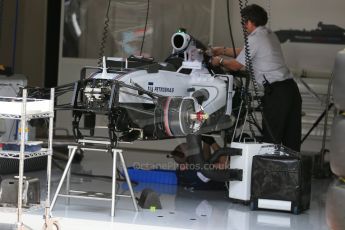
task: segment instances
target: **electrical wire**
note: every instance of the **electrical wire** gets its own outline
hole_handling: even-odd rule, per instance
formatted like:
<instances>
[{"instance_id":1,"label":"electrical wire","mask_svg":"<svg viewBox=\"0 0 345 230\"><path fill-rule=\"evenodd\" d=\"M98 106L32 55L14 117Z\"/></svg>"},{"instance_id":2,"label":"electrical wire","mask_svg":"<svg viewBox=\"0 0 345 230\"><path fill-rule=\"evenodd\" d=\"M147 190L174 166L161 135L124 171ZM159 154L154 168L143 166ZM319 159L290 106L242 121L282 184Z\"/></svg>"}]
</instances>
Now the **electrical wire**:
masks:
<instances>
[{"instance_id":1,"label":"electrical wire","mask_svg":"<svg viewBox=\"0 0 345 230\"><path fill-rule=\"evenodd\" d=\"M104 50L106 45L107 35L108 37L109 18L109 13L111 0L108 0L108 4L105 17L104 26L102 36L100 47L98 61L98 67L102 67L103 58L104 54Z\"/></svg>"},{"instance_id":2,"label":"electrical wire","mask_svg":"<svg viewBox=\"0 0 345 230\"><path fill-rule=\"evenodd\" d=\"M140 51L140 57L142 54L143 48L146 34L148 21L149 12L150 4L150 0L147 0L147 8L146 15L145 24L144 31L143 35L142 40Z\"/></svg>"},{"instance_id":3,"label":"electrical wire","mask_svg":"<svg viewBox=\"0 0 345 230\"><path fill-rule=\"evenodd\" d=\"M235 58L237 57L236 48L234 41L232 29L231 23L230 12L230 6L228 5L230 5L229 1L231 0L226 0L227 10L227 17L229 32L232 46L234 57Z\"/></svg>"},{"instance_id":4,"label":"electrical wire","mask_svg":"<svg viewBox=\"0 0 345 230\"><path fill-rule=\"evenodd\" d=\"M233 53L235 58L237 57L236 48L234 41L232 30L231 22L230 7L230 1L228 0L226 0L227 18L229 32L232 46ZM242 86L244 85L242 77L240 77L241 89L242 87L241 94L242 102L246 102L245 103L248 110L248 104L250 103L248 95L249 89L249 84L250 82L247 76L246 79L246 83L244 87ZM259 125L257 123L256 125L254 119L253 121L248 123L253 124L253 123L257 126L255 127L259 127ZM253 131L254 133L252 126L249 126L249 127L253 134ZM240 0L240 5L242 5L242 3ZM233 135L233 137L235 133L234 131Z\"/></svg>"},{"instance_id":5,"label":"electrical wire","mask_svg":"<svg viewBox=\"0 0 345 230\"><path fill-rule=\"evenodd\" d=\"M245 27L245 22L246 24L245 18L241 17L241 23L244 37L244 41L245 61L245 66L253 85L255 95L259 94L258 93L258 85L255 79L254 72L252 64L249 50L248 33ZM250 115L253 111L252 110L251 101L250 103L248 92L246 96L247 108L249 112L248 120L251 122L248 122L250 131L251 131L253 137L255 137L255 132L254 132L252 124L255 121L252 121L252 116ZM240 11L241 11L247 6L248 2L248 0L244 0L244 4L242 0L239 1ZM259 97L258 100L260 100ZM261 104L260 101L259 104Z\"/></svg>"}]
</instances>

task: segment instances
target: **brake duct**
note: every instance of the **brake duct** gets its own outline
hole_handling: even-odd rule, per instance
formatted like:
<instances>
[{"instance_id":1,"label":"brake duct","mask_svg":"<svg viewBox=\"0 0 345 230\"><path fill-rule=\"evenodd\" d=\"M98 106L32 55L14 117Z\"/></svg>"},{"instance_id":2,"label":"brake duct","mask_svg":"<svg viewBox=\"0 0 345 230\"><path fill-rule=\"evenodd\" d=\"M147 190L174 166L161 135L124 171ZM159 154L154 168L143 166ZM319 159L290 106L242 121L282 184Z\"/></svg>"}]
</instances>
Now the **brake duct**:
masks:
<instances>
[{"instance_id":1,"label":"brake duct","mask_svg":"<svg viewBox=\"0 0 345 230\"><path fill-rule=\"evenodd\" d=\"M228 168L224 169L220 169L209 167L209 165L217 162L220 156L228 156L241 155L242 153L240 149L228 148L229 147L222 148L214 152L211 158L207 160L204 159L202 150L201 137L200 135L187 135L186 139L187 145L187 156L193 156L191 162L187 162L190 164L196 164L200 172L206 177L214 181L223 182L227 182L235 180L241 181L243 172L239 169L232 169Z\"/></svg>"}]
</instances>

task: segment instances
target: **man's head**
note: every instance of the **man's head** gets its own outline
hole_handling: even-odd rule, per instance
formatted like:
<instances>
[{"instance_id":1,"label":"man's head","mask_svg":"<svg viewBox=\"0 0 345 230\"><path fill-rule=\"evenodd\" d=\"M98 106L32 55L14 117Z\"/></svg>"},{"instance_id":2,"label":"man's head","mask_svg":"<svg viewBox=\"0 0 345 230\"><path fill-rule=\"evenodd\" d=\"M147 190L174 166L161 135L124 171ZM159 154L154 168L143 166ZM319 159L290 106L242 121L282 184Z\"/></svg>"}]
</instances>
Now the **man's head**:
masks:
<instances>
[{"instance_id":1,"label":"man's head","mask_svg":"<svg viewBox=\"0 0 345 230\"><path fill-rule=\"evenodd\" d=\"M241 10L241 17L243 17L245 25L246 30L250 33L257 27L266 25L266 24L268 20L267 12L260 6L255 4L252 4L247 6Z\"/></svg>"},{"instance_id":2,"label":"man's head","mask_svg":"<svg viewBox=\"0 0 345 230\"><path fill-rule=\"evenodd\" d=\"M186 156L187 148L187 144L185 143L181 143L183 144L178 145L170 154L172 158L174 158L175 161L179 164L185 163L187 158Z\"/></svg>"}]
</instances>

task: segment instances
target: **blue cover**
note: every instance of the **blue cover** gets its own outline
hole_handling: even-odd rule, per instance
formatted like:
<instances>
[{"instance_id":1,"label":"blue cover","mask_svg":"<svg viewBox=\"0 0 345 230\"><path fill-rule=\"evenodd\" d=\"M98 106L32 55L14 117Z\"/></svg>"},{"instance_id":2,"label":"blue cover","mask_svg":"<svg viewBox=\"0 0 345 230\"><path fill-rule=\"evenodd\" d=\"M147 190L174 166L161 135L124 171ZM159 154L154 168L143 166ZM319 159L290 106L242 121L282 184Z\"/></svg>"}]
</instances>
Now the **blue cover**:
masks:
<instances>
[{"instance_id":1,"label":"blue cover","mask_svg":"<svg viewBox=\"0 0 345 230\"><path fill-rule=\"evenodd\" d=\"M136 185L132 185L134 192L140 192L144 190L145 189L149 188L153 190L159 194L164 194L175 195L177 192L178 185L165 184L157 183L151 183L141 182ZM122 183L121 188L124 190L129 190L127 183Z\"/></svg>"},{"instance_id":2,"label":"blue cover","mask_svg":"<svg viewBox=\"0 0 345 230\"><path fill-rule=\"evenodd\" d=\"M128 173L130 177L131 180L138 182L156 183L167 184L176 185L177 183L177 179L175 170L148 170L136 169L132 167L128 167Z\"/></svg>"}]
</instances>

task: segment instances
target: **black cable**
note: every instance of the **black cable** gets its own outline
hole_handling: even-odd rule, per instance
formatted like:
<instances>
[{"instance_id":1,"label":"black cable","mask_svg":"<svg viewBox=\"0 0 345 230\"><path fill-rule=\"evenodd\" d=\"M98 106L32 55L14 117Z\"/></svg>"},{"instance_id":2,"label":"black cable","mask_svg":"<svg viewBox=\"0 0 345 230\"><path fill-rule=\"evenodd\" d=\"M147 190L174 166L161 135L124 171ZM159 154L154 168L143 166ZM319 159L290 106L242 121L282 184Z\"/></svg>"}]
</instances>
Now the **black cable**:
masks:
<instances>
[{"instance_id":1,"label":"black cable","mask_svg":"<svg viewBox=\"0 0 345 230\"><path fill-rule=\"evenodd\" d=\"M106 13L105 18L103 31L102 36L100 48L99 53L98 63L98 67L102 67L102 60L104 55L104 51L106 43L107 36L108 36L109 18L109 13L111 0L108 0L108 4Z\"/></svg>"},{"instance_id":2,"label":"black cable","mask_svg":"<svg viewBox=\"0 0 345 230\"><path fill-rule=\"evenodd\" d=\"M235 59L237 56L236 49L233 36L231 23L230 12L229 1L231 0L226 0L227 6L227 18L229 30L231 42L234 56Z\"/></svg>"},{"instance_id":3,"label":"black cable","mask_svg":"<svg viewBox=\"0 0 345 230\"><path fill-rule=\"evenodd\" d=\"M241 22L244 38L245 59L245 66L247 71L249 75L249 80L252 80L253 84L254 90L255 95L258 95L258 86L254 76L254 72L252 64L249 50L248 33L245 27L245 23L246 23L245 19L241 16ZM252 125L255 121L252 121L252 116L248 116L248 118L250 122L248 122L250 131L251 131L253 137L255 137L255 133L253 129ZM246 101L247 102L248 112L251 113L253 112L251 106L251 102L250 102L248 93L247 93L245 102ZM239 1L240 9L240 13L243 9L243 8L247 6L249 0L245 0L245 1L244 5L242 0ZM259 97L258 100L260 100Z\"/></svg>"},{"instance_id":4,"label":"black cable","mask_svg":"<svg viewBox=\"0 0 345 230\"><path fill-rule=\"evenodd\" d=\"M246 105L247 103L247 97L249 89L249 82L248 75L244 73L243 75L244 75L246 80L246 84L244 85L242 77L239 77L241 88L240 92L240 96L241 100L245 102ZM226 0L227 9L228 25L230 35L234 57L235 58L237 57L236 48L234 41L231 24L230 18L231 19L230 11L229 2L230 1Z\"/></svg>"},{"instance_id":5,"label":"black cable","mask_svg":"<svg viewBox=\"0 0 345 230\"><path fill-rule=\"evenodd\" d=\"M1 45L2 37L2 28L3 16L4 4L4 0L0 0L0 43Z\"/></svg>"},{"instance_id":6,"label":"black cable","mask_svg":"<svg viewBox=\"0 0 345 230\"><path fill-rule=\"evenodd\" d=\"M259 90L258 82L256 81L250 53L249 48L248 33L245 27L245 22L246 24L245 18L244 19L241 15L241 21L244 38L245 59L245 63L246 69L252 82L255 96L258 103L264 124L266 127L267 131L274 143L277 143L276 139L273 134L268 122L264 115L262 111L262 107L263 105L260 97L258 92ZM249 128L253 136L255 138L255 134L252 126L255 122L252 115L248 115L251 122L249 122ZM242 0L239 0L240 9L240 13L243 9L243 8L247 6L249 0L245 0L243 5ZM247 103L249 113L253 113L254 111L249 101L248 100L248 105Z\"/></svg>"},{"instance_id":7,"label":"black cable","mask_svg":"<svg viewBox=\"0 0 345 230\"><path fill-rule=\"evenodd\" d=\"M147 7L146 16L145 23L144 32L143 36L142 41L140 52L140 57L142 54L142 52L144 44L146 33L148 21L149 12L150 4L150 0L147 0Z\"/></svg>"}]
</instances>

